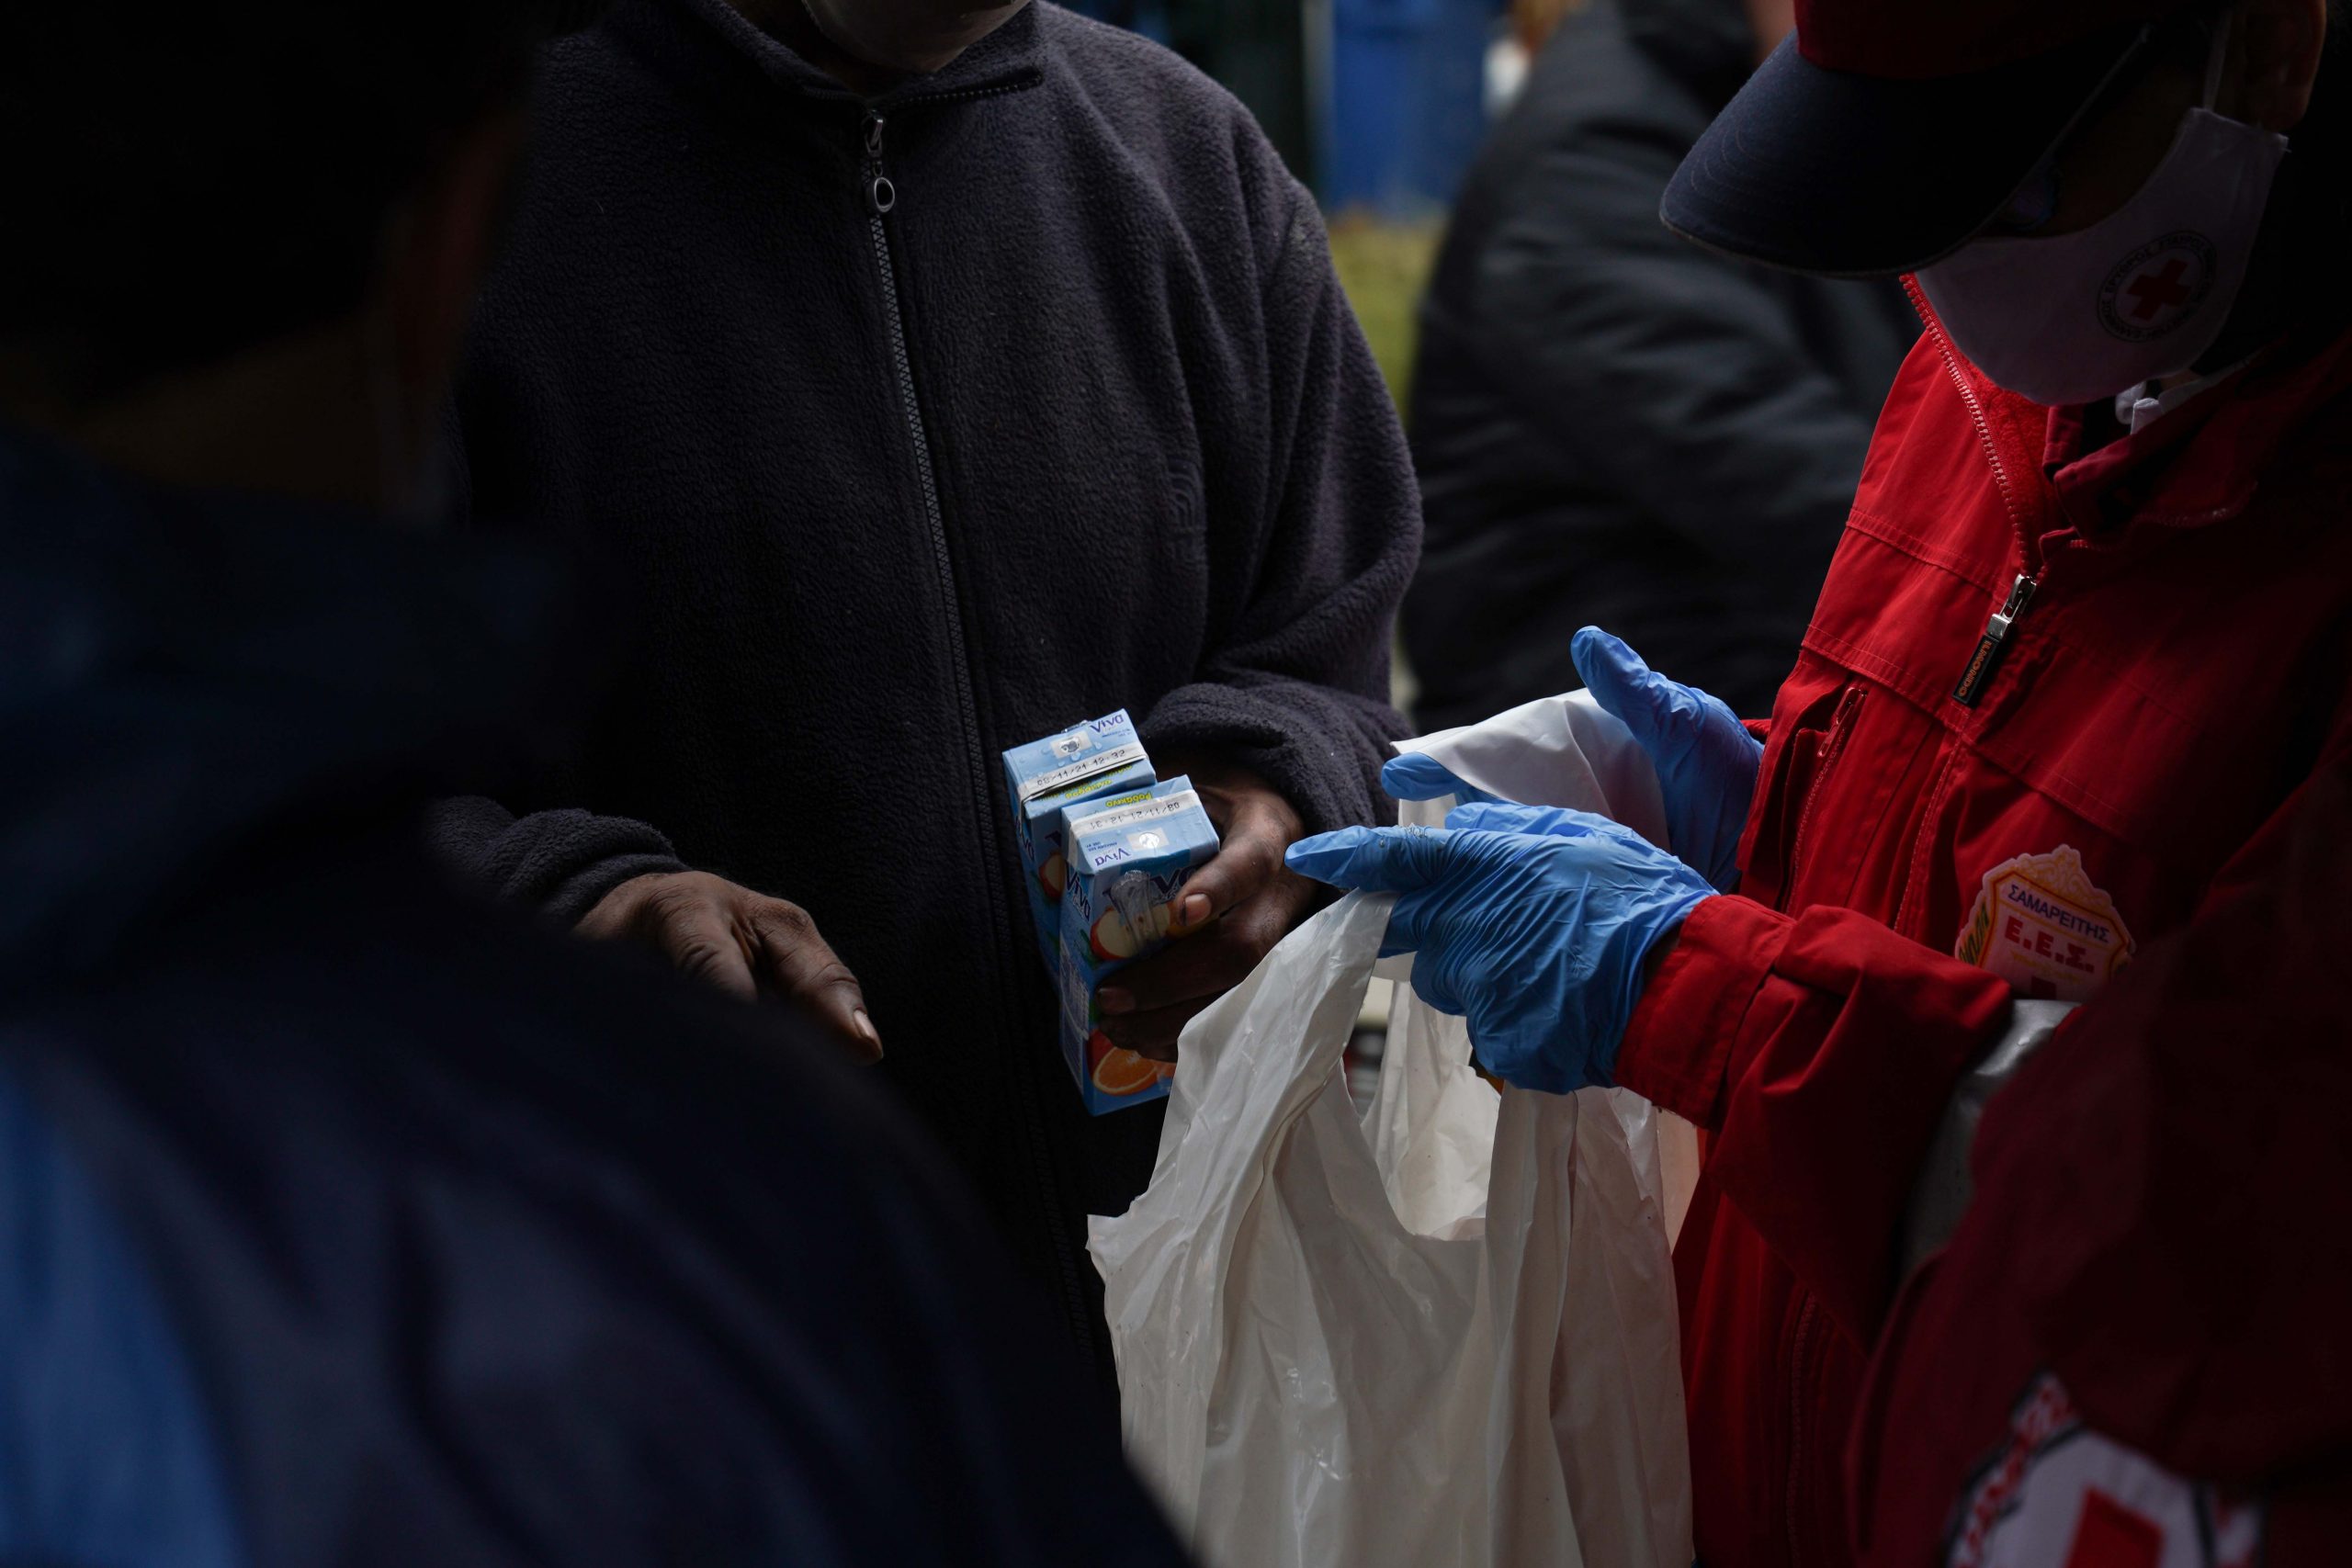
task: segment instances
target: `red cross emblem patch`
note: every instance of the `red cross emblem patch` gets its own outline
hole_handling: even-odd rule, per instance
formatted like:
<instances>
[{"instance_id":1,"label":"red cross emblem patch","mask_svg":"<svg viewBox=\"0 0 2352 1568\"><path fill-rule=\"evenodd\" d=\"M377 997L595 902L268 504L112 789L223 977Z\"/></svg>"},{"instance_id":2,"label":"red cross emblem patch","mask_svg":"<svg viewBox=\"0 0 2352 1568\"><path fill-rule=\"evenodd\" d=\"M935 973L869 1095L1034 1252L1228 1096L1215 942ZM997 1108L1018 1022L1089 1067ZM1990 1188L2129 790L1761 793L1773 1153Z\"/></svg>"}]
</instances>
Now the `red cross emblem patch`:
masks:
<instances>
[{"instance_id":1,"label":"red cross emblem patch","mask_svg":"<svg viewBox=\"0 0 2352 1568\"><path fill-rule=\"evenodd\" d=\"M2107 276L2098 298L2098 314L2102 324L2110 334L2129 342L2144 342L2168 334L2194 314L2211 290L2215 268L2215 248L2203 234L2184 229L2157 237L2126 256Z\"/></svg>"},{"instance_id":2,"label":"red cross emblem patch","mask_svg":"<svg viewBox=\"0 0 2352 1568\"><path fill-rule=\"evenodd\" d=\"M2256 1568L2262 1558L2265 1519L2258 1502L2226 1497L2214 1488L2185 1480L2084 1426L2062 1385L2046 1374L2037 1379L2015 1407L2008 1438L1981 1467L1957 1506L1946 1544L1945 1568Z\"/></svg>"}]
</instances>

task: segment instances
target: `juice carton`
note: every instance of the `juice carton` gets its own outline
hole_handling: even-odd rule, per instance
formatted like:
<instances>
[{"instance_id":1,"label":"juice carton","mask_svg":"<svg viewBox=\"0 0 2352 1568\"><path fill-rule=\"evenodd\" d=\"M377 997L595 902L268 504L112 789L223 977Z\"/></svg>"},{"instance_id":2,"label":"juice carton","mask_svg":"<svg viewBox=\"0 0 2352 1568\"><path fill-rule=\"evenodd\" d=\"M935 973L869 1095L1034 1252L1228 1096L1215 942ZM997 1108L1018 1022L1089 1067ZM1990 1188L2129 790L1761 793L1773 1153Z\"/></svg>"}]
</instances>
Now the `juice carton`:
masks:
<instances>
[{"instance_id":1,"label":"juice carton","mask_svg":"<svg viewBox=\"0 0 2352 1568\"><path fill-rule=\"evenodd\" d=\"M1059 979L1063 1050L1089 1111L1096 1115L1165 1096L1171 1069L1114 1046L1102 1032L1094 993L1107 976L1185 933L1173 926L1174 908L1191 872L1218 852L1218 836L1188 777L1155 784L1139 799L1101 801L1066 809L1064 833L1069 871L1062 900Z\"/></svg>"},{"instance_id":2,"label":"juice carton","mask_svg":"<svg viewBox=\"0 0 2352 1568\"><path fill-rule=\"evenodd\" d=\"M1002 753L1036 941L1050 975L1059 973L1059 906L1067 867L1062 834L1065 807L1103 796L1128 795L1151 785L1157 778L1128 714L1124 710Z\"/></svg>"}]
</instances>

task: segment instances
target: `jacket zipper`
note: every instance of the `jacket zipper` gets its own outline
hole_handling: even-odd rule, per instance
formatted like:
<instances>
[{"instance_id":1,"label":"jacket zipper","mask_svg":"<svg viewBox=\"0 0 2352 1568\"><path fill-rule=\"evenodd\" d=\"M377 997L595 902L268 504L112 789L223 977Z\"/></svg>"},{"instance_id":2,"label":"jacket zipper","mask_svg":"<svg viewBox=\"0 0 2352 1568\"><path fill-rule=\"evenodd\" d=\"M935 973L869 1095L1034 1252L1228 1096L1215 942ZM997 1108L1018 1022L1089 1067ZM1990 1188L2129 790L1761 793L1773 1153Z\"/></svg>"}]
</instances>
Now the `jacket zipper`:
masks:
<instances>
[{"instance_id":1,"label":"jacket zipper","mask_svg":"<svg viewBox=\"0 0 2352 1568\"><path fill-rule=\"evenodd\" d=\"M1866 691L1860 686L1850 687L1842 694L1835 709L1817 760L1813 779L1808 783L1778 899L1778 907L1784 912L1792 897L1803 863L1803 852L1807 840L1810 819L1829 775L1851 732L1854 717L1862 703Z\"/></svg>"},{"instance_id":2,"label":"jacket zipper","mask_svg":"<svg viewBox=\"0 0 2352 1568\"><path fill-rule=\"evenodd\" d=\"M956 698L973 772L980 843L998 843L994 808L985 783L986 761L956 571L926 429L920 408L887 219L898 208L899 190L884 166L887 117L869 108L862 125L863 182L872 246L879 276L890 359L915 465L921 497L945 609ZM1027 1150L1051 1215L1057 1220L1067 1210L1044 1129L1044 1109L1031 1063L1015 1063L1008 1075L1015 1083L1012 1098ZM1050 1247L1073 1328L1082 1344L1092 1346L1097 1338L1087 1293L1069 1248L1057 1243ZM1000 877L989 879L993 932L1001 959L1008 928ZM930 95L920 102L987 96L1008 87Z\"/></svg>"},{"instance_id":3,"label":"jacket zipper","mask_svg":"<svg viewBox=\"0 0 2352 1568\"><path fill-rule=\"evenodd\" d=\"M2017 576L2002 606L1992 614L1970 660L1951 694L1951 699L1963 707L1974 708L1997 671L2014 626L2023 615L2041 582L2040 573L2021 573Z\"/></svg>"},{"instance_id":4,"label":"jacket zipper","mask_svg":"<svg viewBox=\"0 0 2352 1568\"><path fill-rule=\"evenodd\" d=\"M1820 1310L1817 1297L1800 1286L1798 1314L1789 1350L1790 1449L1785 1502L1789 1562L1795 1566L1804 1563L1804 1505L1812 1467L1805 1420ZM1983 404L1933 310L1911 276L1904 284L1969 414L2019 543L2020 558L2030 569L2033 563L2030 515L2004 462ZM2030 570L2018 575L2001 606L1994 612L1951 694L1962 707L1975 707L1996 672L2015 628L2040 586L2041 572ZM1846 742L1863 690L1857 686L1841 698L1799 822L1782 904L1793 889L1812 813L1832 762ZM1911 902L1907 886L1903 905Z\"/></svg>"},{"instance_id":5,"label":"jacket zipper","mask_svg":"<svg viewBox=\"0 0 2352 1568\"><path fill-rule=\"evenodd\" d=\"M2019 542L2020 559L2029 569L2017 576L2002 606L1995 611L1952 691L1951 700L1965 708L1976 707L1997 671L2017 623L2024 615L2041 584L2043 570L2033 568L2034 553L2030 515L2004 464L1980 399L1962 368L1958 355L1915 278L1906 276L1903 282L1944 364L1948 375L1968 410Z\"/></svg>"}]
</instances>

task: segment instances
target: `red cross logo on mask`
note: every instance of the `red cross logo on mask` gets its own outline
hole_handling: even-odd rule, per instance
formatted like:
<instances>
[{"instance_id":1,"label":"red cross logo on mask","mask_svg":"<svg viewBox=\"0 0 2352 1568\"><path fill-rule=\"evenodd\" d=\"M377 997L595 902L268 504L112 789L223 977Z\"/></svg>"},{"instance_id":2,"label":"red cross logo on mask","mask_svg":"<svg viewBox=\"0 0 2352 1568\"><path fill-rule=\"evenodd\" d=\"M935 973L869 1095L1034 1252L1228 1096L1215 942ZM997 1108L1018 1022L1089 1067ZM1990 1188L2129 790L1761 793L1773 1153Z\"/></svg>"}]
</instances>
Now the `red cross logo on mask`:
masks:
<instances>
[{"instance_id":1,"label":"red cross logo on mask","mask_svg":"<svg viewBox=\"0 0 2352 1568\"><path fill-rule=\"evenodd\" d=\"M2201 233L2179 230L2152 241L2127 255L2109 275L2098 299L2100 323L2114 336L2132 342L2143 342L2165 335L2194 315L2211 290L2213 278L2214 248Z\"/></svg>"},{"instance_id":2,"label":"red cross logo on mask","mask_svg":"<svg viewBox=\"0 0 2352 1568\"><path fill-rule=\"evenodd\" d=\"M2125 292L2133 301L2125 313L2136 321L2146 321L2155 317L2160 311L2182 305L2192 298L2192 290L2184 280L2190 270L2190 263L2184 257L2177 254L2166 259L2160 272L2144 272L2126 286Z\"/></svg>"}]
</instances>

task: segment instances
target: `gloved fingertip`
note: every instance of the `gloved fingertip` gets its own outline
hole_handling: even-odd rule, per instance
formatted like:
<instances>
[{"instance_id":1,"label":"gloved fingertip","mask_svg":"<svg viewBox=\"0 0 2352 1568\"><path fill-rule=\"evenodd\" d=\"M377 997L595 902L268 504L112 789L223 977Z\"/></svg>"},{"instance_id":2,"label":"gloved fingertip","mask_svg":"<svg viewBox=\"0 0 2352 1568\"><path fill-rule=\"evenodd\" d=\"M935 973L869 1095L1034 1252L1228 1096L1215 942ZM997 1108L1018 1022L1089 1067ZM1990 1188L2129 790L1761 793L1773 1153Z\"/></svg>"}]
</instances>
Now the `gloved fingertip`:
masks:
<instances>
[{"instance_id":1,"label":"gloved fingertip","mask_svg":"<svg viewBox=\"0 0 2352 1568\"><path fill-rule=\"evenodd\" d=\"M1587 688L1603 709L1640 729L1639 720L1647 707L1655 705L1657 678L1637 653L1619 637L1596 626L1588 626L1577 633L1571 645L1572 659Z\"/></svg>"},{"instance_id":2,"label":"gloved fingertip","mask_svg":"<svg viewBox=\"0 0 2352 1568\"><path fill-rule=\"evenodd\" d=\"M1384 834L1397 830L1352 826L1298 840L1285 851L1284 863L1293 873L1346 890L1386 886L1383 873L1393 858L1391 847L1384 842Z\"/></svg>"},{"instance_id":3,"label":"gloved fingertip","mask_svg":"<svg viewBox=\"0 0 2352 1568\"><path fill-rule=\"evenodd\" d=\"M1402 801L1424 801L1464 793L1469 789L1444 766L1424 753L1405 752L1390 760L1382 770L1382 787L1392 796Z\"/></svg>"},{"instance_id":4,"label":"gloved fingertip","mask_svg":"<svg viewBox=\"0 0 2352 1568\"><path fill-rule=\"evenodd\" d=\"M1580 673L1586 676L1589 684L1592 671L1602 669L1627 677L1645 676L1650 672L1645 661L1623 639L1597 626L1589 626L1580 629L1572 639L1571 656Z\"/></svg>"},{"instance_id":5,"label":"gloved fingertip","mask_svg":"<svg viewBox=\"0 0 2352 1568\"><path fill-rule=\"evenodd\" d=\"M1442 829L1351 827L1300 841L1286 852L1285 863L1297 874L1340 888L1405 893L1427 884L1442 869L1448 835Z\"/></svg>"},{"instance_id":6,"label":"gloved fingertip","mask_svg":"<svg viewBox=\"0 0 2352 1568\"><path fill-rule=\"evenodd\" d=\"M1368 836L1369 830L1361 827L1350 827L1298 840L1288 847L1284 853L1285 865L1293 872L1320 880L1322 871L1334 869L1342 864L1360 842Z\"/></svg>"}]
</instances>

